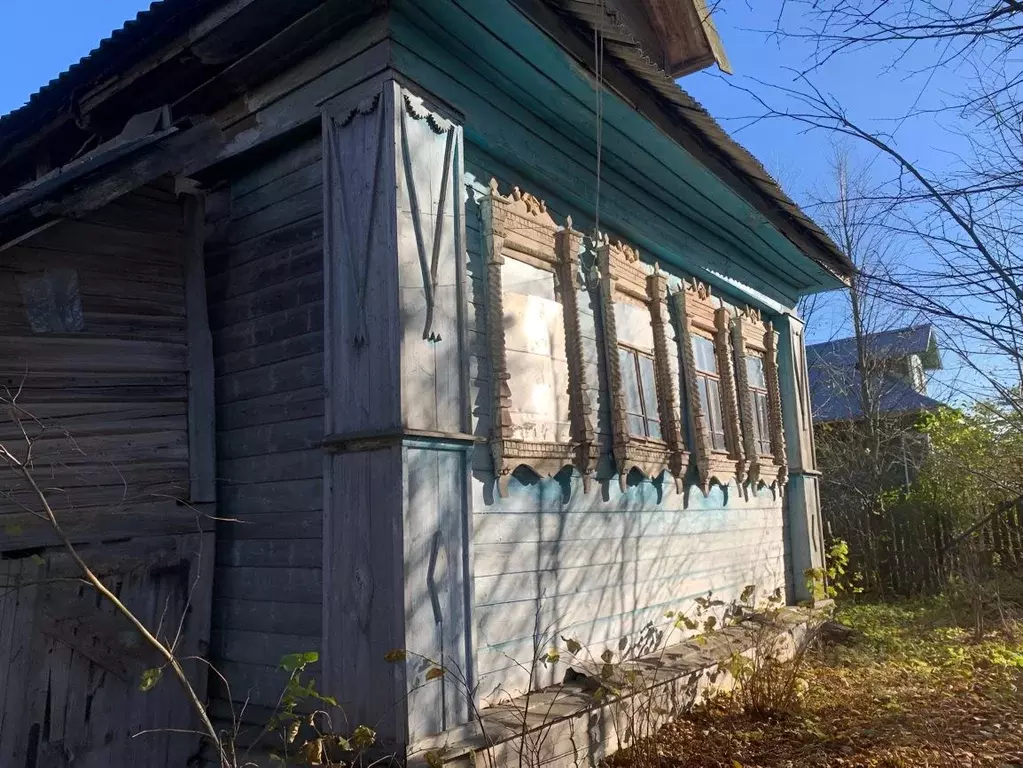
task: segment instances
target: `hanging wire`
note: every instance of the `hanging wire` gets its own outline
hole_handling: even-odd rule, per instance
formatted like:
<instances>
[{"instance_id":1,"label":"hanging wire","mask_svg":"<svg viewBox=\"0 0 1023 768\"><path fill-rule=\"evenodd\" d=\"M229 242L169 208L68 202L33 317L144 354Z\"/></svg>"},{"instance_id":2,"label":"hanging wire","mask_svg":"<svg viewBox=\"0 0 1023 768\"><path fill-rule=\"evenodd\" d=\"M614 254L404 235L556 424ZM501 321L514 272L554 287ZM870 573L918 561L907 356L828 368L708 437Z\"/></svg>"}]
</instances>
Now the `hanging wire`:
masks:
<instances>
[{"instance_id":1,"label":"hanging wire","mask_svg":"<svg viewBox=\"0 0 1023 768\"><path fill-rule=\"evenodd\" d=\"M596 84L595 94L596 104L595 108L596 118L596 182L595 191L594 240L599 236L600 221L602 160L603 127L604 59L604 38L603 29L606 11L606 0L601 0L598 21L594 28L594 53Z\"/></svg>"}]
</instances>

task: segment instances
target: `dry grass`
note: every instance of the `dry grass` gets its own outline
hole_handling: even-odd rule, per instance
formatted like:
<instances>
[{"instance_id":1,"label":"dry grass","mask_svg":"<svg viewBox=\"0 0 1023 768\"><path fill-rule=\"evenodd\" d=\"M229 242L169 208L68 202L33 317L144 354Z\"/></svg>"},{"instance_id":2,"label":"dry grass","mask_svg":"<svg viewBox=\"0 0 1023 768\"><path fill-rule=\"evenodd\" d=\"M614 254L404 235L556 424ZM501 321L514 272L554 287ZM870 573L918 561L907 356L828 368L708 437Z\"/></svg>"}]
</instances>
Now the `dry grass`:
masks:
<instances>
[{"instance_id":1,"label":"dry grass","mask_svg":"<svg viewBox=\"0 0 1023 768\"><path fill-rule=\"evenodd\" d=\"M848 766L922 767L927 766L1023 766L1023 635L1017 634L1019 627L1003 626L975 643L971 633L960 626L947 600L932 600L892 605L861 605L842 609L838 618L858 630L858 638L848 645L819 648L809 656L803 675L809 685L797 711L772 718L754 718L737 711L725 700L717 700L663 729L654 739L614 756L609 762L613 768L721 767Z\"/></svg>"}]
</instances>

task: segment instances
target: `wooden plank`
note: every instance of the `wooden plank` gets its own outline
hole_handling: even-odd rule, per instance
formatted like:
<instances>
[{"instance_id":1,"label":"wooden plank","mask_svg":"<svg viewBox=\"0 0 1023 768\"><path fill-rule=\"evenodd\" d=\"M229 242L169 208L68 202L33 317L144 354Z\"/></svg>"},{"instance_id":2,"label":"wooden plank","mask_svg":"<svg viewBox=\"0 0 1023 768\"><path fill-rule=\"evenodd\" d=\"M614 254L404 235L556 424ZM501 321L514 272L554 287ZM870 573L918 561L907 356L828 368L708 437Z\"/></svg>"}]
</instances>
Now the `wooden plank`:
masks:
<instances>
[{"instance_id":1,"label":"wooden plank","mask_svg":"<svg viewBox=\"0 0 1023 768\"><path fill-rule=\"evenodd\" d=\"M263 369L250 370L234 374L226 374L218 377L216 381L217 402L234 402L323 385L324 367L323 356L318 353L299 358L283 361Z\"/></svg>"},{"instance_id":2,"label":"wooden plank","mask_svg":"<svg viewBox=\"0 0 1023 768\"><path fill-rule=\"evenodd\" d=\"M213 623L220 633L236 629L257 632L267 632L284 634L292 633L309 638L317 638L317 646L322 632L322 618L320 609L311 609L307 604L287 603L269 603L263 600L249 599L218 598L215 602L213 613Z\"/></svg>"},{"instance_id":3,"label":"wooden plank","mask_svg":"<svg viewBox=\"0 0 1023 768\"><path fill-rule=\"evenodd\" d=\"M221 504L226 515L230 517L246 516L263 512L281 513L315 511L321 510L323 505L322 480L318 478L313 480L259 483L225 486L222 490Z\"/></svg>"},{"instance_id":4,"label":"wooden plank","mask_svg":"<svg viewBox=\"0 0 1023 768\"><path fill-rule=\"evenodd\" d=\"M322 170L320 166L319 152L314 156L298 155L306 159L306 164L261 186L242 194L236 185L232 185L235 196L232 206L232 216L237 220L268 209L283 200L294 198L298 199L302 194L314 189L319 189L322 182ZM288 157L296 157L297 153L289 153Z\"/></svg>"},{"instance_id":5,"label":"wooden plank","mask_svg":"<svg viewBox=\"0 0 1023 768\"><path fill-rule=\"evenodd\" d=\"M246 322L222 328L218 335L216 348L218 369L223 373L233 373L236 367L242 370L250 366L252 358L239 354L265 345L299 338L308 334L315 334L320 337L322 346L323 320L323 306L321 301L315 301L294 309L287 309Z\"/></svg>"},{"instance_id":6,"label":"wooden plank","mask_svg":"<svg viewBox=\"0 0 1023 768\"><path fill-rule=\"evenodd\" d=\"M229 484L239 484L259 482L275 482L285 480L322 479L323 450L319 448L312 449L287 452L280 452L221 461L219 472L222 482Z\"/></svg>"},{"instance_id":7,"label":"wooden plank","mask_svg":"<svg viewBox=\"0 0 1023 768\"><path fill-rule=\"evenodd\" d=\"M211 276L221 275L242 265L274 254L287 252L290 248L301 247L312 242L320 242L323 235L323 224L322 217L310 217L278 229L261 237L237 244L220 245L209 251L208 268Z\"/></svg>"},{"instance_id":8,"label":"wooden plank","mask_svg":"<svg viewBox=\"0 0 1023 768\"><path fill-rule=\"evenodd\" d=\"M216 549L215 533L212 531L189 537L183 542L187 547L190 543L194 550L188 576L191 589L188 600L189 612L183 635L182 655L195 656L208 660L211 656L211 637ZM199 699L205 702L210 674L208 666L199 659L192 659L186 667L186 671ZM200 726L197 717L193 715L193 723L197 730Z\"/></svg>"},{"instance_id":9,"label":"wooden plank","mask_svg":"<svg viewBox=\"0 0 1023 768\"><path fill-rule=\"evenodd\" d=\"M280 665L283 656L310 651L318 651L320 644L320 637L283 633L257 632L234 629L228 634L221 634L212 650L215 657L224 661L271 666ZM273 612L275 604L265 603L263 610L269 613ZM310 609L309 613L316 613L316 609Z\"/></svg>"},{"instance_id":10,"label":"wooden plank","mask_svg":"<svg viewBox=\"0 0 1023 768\"><path fill-rule=\"evenodd\" d=\"M321 354L323 347L323 332L303 334L293 338L288 338L251 347L241 351L224 355L218 359L218 367L221 371L234 373L263 368L270 365L314 354ZM322 314L322 307L316 306L321 311L316 314Z\"/></svg>"},{"instance_id":11,"label":"wooden plank","mask_svg":"<svg viewBox=\"0 0 1023 768\"><path fill-rule=\"evenodd\" d=\"M241 323L247 323L262 316L291 309L296 309L322 300L323 291L322 278L318 273L311 273L285 282L272 284L260 290L215 304L211 309L211 317L213 328L217 330Z\"/></svg>"},{"instance_id":12,"label":"wooden plank","mask_svg":"<svg viewBox=\"0 0 1023 768\"><path fill-rule=\"evenodd\" d=\"M225 540L217 543L217 563L224 567L251 567L318 568L322 565L322 548L311 546L305 539L282 539L262 540ZM260 595L254 595L251 599L259 599Z\"/></svg>"},{"instance_id":13,"label":"wooden plank","mask_svg":"<svg viewBox=\"0 0 1023 768\"><path fill-rule=\"evenodd\" d=\"M107 373L111 372L168 373L184 370L187 349L185 345L116 339L77 337L72 338L43 336L27 337L0 336L0 356L4 360L0 367L5 375L24 375L25 371L45 373L56 372Z\"/></svg>"},{"instance_id":14,"label":"wooden plank","mask_svg":"<svg viewBox=\"0 0 1023 768\"><path fill-rule=\"evenodd\" d=\"M322 595L322 571L318 568L281 568L247 567L238 568L224 567L218 564L215 579L218 598L251 599L256 596L268 601L319 605Z\"/></svg>"},{"instance_id":15,"label":"wooden plank","mask_svg":"<svg viewBox=\"0 0 1023 768\"><path fill-rule=\"evenodd\" d=\"M310 274L322 272L322 237L312 236L284 250L273 251L233 267L229 273L220 273L211 277L208 287L211 302L219 302L239 296L282 282Z\"/></svg>"},{"instance_id":16,"label":"wooden plank","mask_svg":"<svg viewBox=\"0 0 1023 768\"><path fill-rule=\"evenodd\" d=\"M236 541L282 539L300 539L306 541L307 546L315 548L322 537L323 521L321 503L317 503L315 509L296 511L292 510L278 511L262 507L257 511L245 508L223 513L227 517L217 522L218 541Z\"/></svg>"},{"instance_id":17,"label":"wooden plank","mask_svg":"<svg viewBox=\"0 0 1023 768\"><path fill-rule=\"evenodd\" d=\"M117 507L108 504L98 507L80 507L61 516L61 525L68 537L73 543L94 542L151 534L193 533L200 530L213 530L213 520L201 511L183 506L172 500L160 498L137 501ZM49 525L30 512L6 513L0 519L0 553L38 547L59 545L60 541Z\"/></svg>"},{"instance_id":18,"label":"wooden plank","mask_svg":"<svg viewBox=\"0 0 1023 768\"><path fill-rule=\"evenodd\" d=\"M217 416L219 429L231 430L283 421L296 421L323 415L324 409L322 386L313 386L232 402L218 403Z\"/></svg>"},{"instance_id":19,"label":"wooden plank","mask_svg":"<svg viewBox=\"0 0 1023 768\"><path fill-rule=\"evenodd\" d=\"M188 340L188 389L189 492L192 503L208 503L216 501L216 480L213 341L208 320L204 258L205 212L202 197L187 196L184 202L185 236L184 240L185 292Z\"/></svg>"},{"instance_id":20,"label":"wooden plank","mask_svg":"<svg viewBox=\"0 0 1023 768\"><path fill-rule=\"evenodd\" d=\"M250 91L244 98L218 112L216 116L224 127L229 140L219 159L230 158L319 118L319 103L354 86L372 75L385 72L390 62L390 47L387 43L387 19L386 14L357 27L350 33L291 70Z\"/></svg>"},{"instance_id":21,"label":"wooden plank","mask_svg":"<svg viewBox=\"0 0 1023 768\"><path fill-rule=\"evenodd\" d=\"M259 456L284 452L305 450L317 447L323 441L322 420L317 417L303 420L262 425L237 430L223 431L217 436L218 453L226 460L250 456Z\"/></svg>"},{"instance_id":22,"label":"wooden plank","mask_svg":"<svg viewBox=\"0 0 1023 768\"><path fill-rule=\"evenodd\" d=\"M396 446L377 451L331 455L324 515L323 564L324 583L332 586L323 593L324 690L338 691L339 697L358 696L345 709L351 722L374 722L383 738L400 742L406 727L404 714L393 706L407 695L404 665L387 664L380 650L406 647L401 509L403 490L395 479L401 476L402 450ZM338 584L349 585L344 589L335 589Z\"/></svg>"}]
</instances>

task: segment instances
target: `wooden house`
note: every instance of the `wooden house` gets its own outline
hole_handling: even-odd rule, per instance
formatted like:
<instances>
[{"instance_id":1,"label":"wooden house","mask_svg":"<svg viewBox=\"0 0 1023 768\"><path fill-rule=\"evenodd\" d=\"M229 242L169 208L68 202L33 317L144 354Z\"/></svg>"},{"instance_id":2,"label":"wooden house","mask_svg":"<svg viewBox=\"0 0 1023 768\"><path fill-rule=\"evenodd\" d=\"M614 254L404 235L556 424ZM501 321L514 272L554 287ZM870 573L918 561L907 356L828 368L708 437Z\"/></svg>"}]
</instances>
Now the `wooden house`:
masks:
<instances>
[{"instance_id":1,"label":"wooden house","mask_svg":"<svg viewBox=\"0 0 1023 768\"><path fill-rule=\"evenodd\" d=\"M189 672L216 722L265 722L279 699L284 654L315 650L318 687L340 699L351 722L368 722L398 755L467 724L474 712L565 674L533 663L545 632L638 655L666 612L704 594L731 601L748 584L805 599L804 570L821 564L822 548L798 297L844 284L850 262L673 78L726 59L700 0L293 0L167 0L155 4L0 122L0 378L15 402L1 436L14 453L32 443L32 467L69 538L149 626L179 638L181 656L206 656L216 673L189 661ZM143 694L137 676L155 663L139 638L84 587L26 481L4 469L0 537L0 766L183 766L197 750L196 740L160 731L190 722L187 704L167 678ZM421 687L423 657L458 671Z\"/></svg>"}]
</instances>

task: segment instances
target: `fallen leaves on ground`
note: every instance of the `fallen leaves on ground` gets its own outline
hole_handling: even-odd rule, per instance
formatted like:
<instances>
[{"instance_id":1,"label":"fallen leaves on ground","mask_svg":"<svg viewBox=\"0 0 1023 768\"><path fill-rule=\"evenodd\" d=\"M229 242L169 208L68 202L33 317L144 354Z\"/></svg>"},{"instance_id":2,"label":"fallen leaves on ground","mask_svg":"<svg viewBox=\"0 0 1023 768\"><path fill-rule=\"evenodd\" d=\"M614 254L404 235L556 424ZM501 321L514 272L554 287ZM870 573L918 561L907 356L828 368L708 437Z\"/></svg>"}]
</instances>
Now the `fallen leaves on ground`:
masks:
<instances>
[{"instance_id":1,"label":"fallen leaves on ground","mask_svg":"<svg viewBox=\"0 0 1023 768\"><path fill-rule=\"evenodd\" d=\"M662 729L655 738L619 753L608 762L614 768L766 768L796 766L877 766L883 768L912 768L932 766L1023 766L1023 642L992 632L979 643L940 611L940 603L854 607L839 616L860 631L852 646L828 646L812 653L802 674L809 684L799 712L772 718L756 718L734 711L724 702L712 702Z\"/></svg>"}]
</instances>

